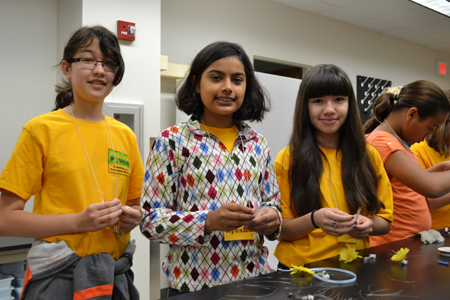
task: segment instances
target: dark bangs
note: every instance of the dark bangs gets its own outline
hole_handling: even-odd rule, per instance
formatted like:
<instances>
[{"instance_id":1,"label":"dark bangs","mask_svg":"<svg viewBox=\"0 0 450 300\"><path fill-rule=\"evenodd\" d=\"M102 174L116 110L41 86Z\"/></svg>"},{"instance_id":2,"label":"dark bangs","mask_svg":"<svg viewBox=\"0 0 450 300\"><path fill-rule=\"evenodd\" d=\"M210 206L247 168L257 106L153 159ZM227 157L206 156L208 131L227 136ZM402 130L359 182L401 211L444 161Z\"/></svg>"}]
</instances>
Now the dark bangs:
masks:
<instances>
[{"instance_id":1,"label":"dark bangs","mask_svg":"<svg viewBox=\"0 0 450 300\"><path fill-rule=\"evenodd\" d=\"M121 54L119 42L115 36L101 29L100 30L95 27L94 26L93 35L98 37L101 51L104 55L111 59L116 63L117 67L117 71L114 78L113 83L114 85L118 85L122 79L124 74L124 62Z\"/></svg>"},{"instance_id":2,"label":"dark bangs","mask_svg":"<svg viewBox=\"0 0 450 300\"><path fill-rule=\"evenodd\" d=\"M73 35L66 46L64 52L63 60L68 61L73 58L75 54L79 49L87 47L92 43L95 37L98 37L101 52L107 57L113 60L117 64L117 69L113 83L114 86L118 85L121 81L123 77L125 69L124 62L121 54L120 47L117 37L109 30L101 26L96 26L92 27L83 27L73 34Z\"/></svg>"},{"instance_id":3,"label":"dark bangs","mask_svg":"<svg viewBox=\"0 0 450 300\"><path fill-rule=\"evenodd\" d=\"M351 97L353 94L353 90L350 82L346 76L341 76L345 74L339 67L332 65L323 65L313 71L314 70L310 70L316 73L311 75L311 79L308 83L308 90L309 92L305 94L305 100L322 97L330 95L339 96L347 96Z\"/></svg>"}]
</instances>

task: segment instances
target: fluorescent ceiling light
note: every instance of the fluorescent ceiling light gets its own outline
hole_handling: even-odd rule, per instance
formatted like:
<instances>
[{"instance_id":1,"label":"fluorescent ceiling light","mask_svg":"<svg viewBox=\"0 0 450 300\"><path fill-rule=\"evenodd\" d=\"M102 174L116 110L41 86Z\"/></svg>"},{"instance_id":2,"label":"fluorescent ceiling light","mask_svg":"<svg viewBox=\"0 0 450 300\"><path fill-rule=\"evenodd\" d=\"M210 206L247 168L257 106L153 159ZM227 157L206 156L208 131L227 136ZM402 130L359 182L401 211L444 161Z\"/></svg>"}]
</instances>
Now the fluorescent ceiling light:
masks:
<instances>
[{"instance_id":1,"label":"fluorescent ceiling light","mask_svg":"<svg viewBox=\"0 0 450 300\"><path fill-rule=\"evenodd\" d=\"M425 7L445 15L450 17L450 0L409 0L411 1L421 5Z\"/></svg>"}]
</instances>

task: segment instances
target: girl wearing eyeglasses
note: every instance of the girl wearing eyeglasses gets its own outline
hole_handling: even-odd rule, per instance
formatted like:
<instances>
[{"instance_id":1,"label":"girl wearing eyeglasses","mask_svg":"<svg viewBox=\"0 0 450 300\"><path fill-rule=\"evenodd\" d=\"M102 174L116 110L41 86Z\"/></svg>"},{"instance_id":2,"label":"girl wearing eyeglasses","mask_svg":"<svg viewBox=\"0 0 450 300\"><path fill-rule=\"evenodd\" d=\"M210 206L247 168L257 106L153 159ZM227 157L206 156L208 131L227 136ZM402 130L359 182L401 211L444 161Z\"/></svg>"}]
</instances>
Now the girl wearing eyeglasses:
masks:
<instances>
[{"instance_id":1,"label":"girl wearing eyeglasses","mask_svg":"<svg viewBox=\"0 0 450 300\"><path fill-rule=\"evenodd\" d=\"M57 93L54 111L37 117L25 124L14 151L0 176L0 236L35 237L27 258L28 266L22 299L66 299L89 293L99 296L114 295L114 299L138 299L139 295L132 281L133 275L130 269L135 245L129 242L130 232L138 223L141 215L139 205L144 171L135 135L127 126L102 114L102 108L105 97L121 82L124 72L124 65L118 41L113 33L101 26L81 28L73 34L65 48L60 66L66 80L56 88ZM25 203L34 195L34 213L24 211Z\"/></svg>"}]
</instances>

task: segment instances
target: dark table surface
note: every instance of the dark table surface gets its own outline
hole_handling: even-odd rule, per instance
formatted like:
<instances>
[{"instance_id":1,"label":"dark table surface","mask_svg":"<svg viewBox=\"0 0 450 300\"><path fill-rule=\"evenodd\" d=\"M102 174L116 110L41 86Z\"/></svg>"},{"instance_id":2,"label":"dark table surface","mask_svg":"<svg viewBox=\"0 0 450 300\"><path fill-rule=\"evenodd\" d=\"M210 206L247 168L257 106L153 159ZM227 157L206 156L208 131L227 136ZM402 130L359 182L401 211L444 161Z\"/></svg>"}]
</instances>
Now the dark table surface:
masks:
<instances>
[{"instance_id":1,"label":"dark table surface","mask_svg":"<svg viewBox=\"0 0 450 300\"><path fill-rule=\"evenodd\" d=\"M380 299L384 300L395 299L450 299L450 286L446 284L450 277L450 266L438 264L438 260L450 263L450 257L439 255L438 247L450 247L450 241L448 235L444 235L444 243L424 244L418 236L364 250L357 251L363 258L358 258L350 263L340 262L338 256L305 265L310 268L324 268L322 267L345 269L353 272L358 276L355 283L344 285L325 283L304 272L292 275L288 272L276 272L192 293L183 294L170 299L183 299L187 300L200 299L244 300L259 299L289 299L289 293L302 296L313 295L315 300L322 299L364 299L371 300ZM401 248L409 248L410 250L407 256L408 262L407 266L389 259ZM376 254L376 258L364 263L363 259L370 254ZM343 278L336 275L335 279Z\"/></svg>"}]
</instances>

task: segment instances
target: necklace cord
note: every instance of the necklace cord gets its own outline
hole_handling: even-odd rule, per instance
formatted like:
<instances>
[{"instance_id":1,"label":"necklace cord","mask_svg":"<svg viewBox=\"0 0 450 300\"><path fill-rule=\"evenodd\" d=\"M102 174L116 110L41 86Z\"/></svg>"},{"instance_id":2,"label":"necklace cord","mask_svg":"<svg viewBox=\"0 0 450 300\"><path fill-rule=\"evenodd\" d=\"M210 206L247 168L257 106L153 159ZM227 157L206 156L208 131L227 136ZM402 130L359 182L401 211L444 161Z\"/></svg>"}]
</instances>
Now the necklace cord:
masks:
<instances>
[{"instance_id":1,"label":"necklace cord","mask_svg":"<svg viewBox=\"0 0 450 300\"><path fill-rule=\"evenodd\" d=\"M88 155L85 145L80 132L77 122L72 109L70 104L69 107L70 110L76 126L77 130L78 133L86 156L92 173L97 186L101 196L102 202L103 204L104 200L103 193L102 193L94 171Z\"/></svg>"},{"instance_id":2,"label":"necklace cord","mask_svg":"<svg viewBox=\"0 0 450 300\"><path fill-rule=\"evenodd\" d=\"M413 155L415 155L414 154L410 148L404 140L398 136L396 132L395 132L387 121L386 119L382 122L380 122L376 117L376 119L380 124L385 125L385 126L400 142L405 148L407 151Z\"/></svg>"},{"instance_id":3,"label":"necklace cord","mask_svg":"<svg viewBox=\"0 0 450 300\"><path fill-rule=\"evenodd\" d=\"M101 195L102 203L105 201L97 179L91 163L84 143L75 117L73 111L71 107L71 105L68 106L70 110L76 126L82 145L90 167L92 173L100 194ZM113 144L110 130L109 125L106 119L104 114L102 114L104 120L107 126L108 131L112 149L113 150L114 160L115 171L116 189L116 194L115 198L118 198L118 183L117 170L116 155ZM119 233L121 237L122 236L121 232L120 232L117 224L116 224L113 229L114 232Z\"/></svg>"},{"instance_id":4,"label":"necklace cord","mask_svg":"<svg viewBox=\"0 0 450 300\"><path fill-rule=\"evenodd\" d=\"M334 193L331 183L330 179L323 165L322 166L323 170L326 176L332 193L333 199L337 209L339 209ZM330 176L331 174L331 167L329 163L328 163L330 167Z\"/></svg>"},{"instance_id":5,"label":"necklace cord","mask_svg":"<svg viewBox=\"0 0 450 300\"><path fill-rule=\"evenodd\" d=\"M99 184L93 168L90 159L83 141L83 139L81 136L80 128L78 128L78 124L72 109L71 105L69 103L69 108L76 126L84 151L88 160L89 166L91 169L92 174L94 177L94 179L101 197L102 197L102 203L105 202L102 191ZM115 152L114 147L112 140L111 131L110 131L108 122L106 119L104 114L102 114L103 116L103 120L105 120L106 126L108 129L109 138L111 142L111 147L113 151L114 159L114 172L116 176L116 198L118 197L119 193L118 194L117 175L116 150ZM119 227L117 223L114 226L113 231L121 236L122 236L122 232L119 229Z\"/></svg>"}]
</instances>

